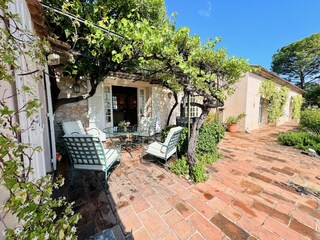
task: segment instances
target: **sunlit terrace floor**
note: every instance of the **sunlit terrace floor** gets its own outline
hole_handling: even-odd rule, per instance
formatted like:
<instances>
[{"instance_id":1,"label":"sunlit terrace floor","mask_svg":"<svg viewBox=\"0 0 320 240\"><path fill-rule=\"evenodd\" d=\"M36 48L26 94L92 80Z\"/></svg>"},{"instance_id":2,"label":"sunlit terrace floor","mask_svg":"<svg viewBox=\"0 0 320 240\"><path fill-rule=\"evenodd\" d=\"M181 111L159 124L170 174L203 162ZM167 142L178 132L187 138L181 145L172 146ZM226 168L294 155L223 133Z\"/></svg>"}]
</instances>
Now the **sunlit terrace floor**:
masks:
<instances>
[{"instance_id":1,"label":"sunlit terrace floor","mask_svg":"<svg viewBox=\"0 0 320 240\"><path fill-rule=\"evenodd\" d=\"M160 165L153 163L140 163L139 159L141 148L132 152L133 158L126 152L122 152L122 165L114 169L108 181L108 187L104 188L104 183L99 181L95 173L82 173L77 176L77 180L72 189L61 190L75 203L75 210L83 215L79 223L78 230L79 239L85 239L92 235L105 229L112 229L117 239L240 239L289 239L320 239L320 159L301 154L300 150L279 145L276 141L276 134L297 127L293 122L277 127L264 127L249 134L243 133L227 134L219 146L224 156L215 163L207 167L210 177L205 183L193 184L168 172ZM67 169L60 166L60 172L65 174Z\"/></svg>"}]
</instances>

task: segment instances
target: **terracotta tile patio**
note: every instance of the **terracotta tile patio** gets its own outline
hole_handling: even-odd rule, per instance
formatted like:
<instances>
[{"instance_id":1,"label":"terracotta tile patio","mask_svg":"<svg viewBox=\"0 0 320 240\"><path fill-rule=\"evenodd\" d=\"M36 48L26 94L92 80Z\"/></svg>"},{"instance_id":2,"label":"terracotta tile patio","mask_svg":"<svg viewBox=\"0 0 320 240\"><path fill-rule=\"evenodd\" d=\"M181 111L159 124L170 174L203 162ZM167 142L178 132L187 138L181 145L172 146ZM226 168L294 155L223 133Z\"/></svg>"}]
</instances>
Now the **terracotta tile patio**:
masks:
<instances>
[{"instance_id":1,"label":"terracotta tile patio","mask_svg":"<svg viewBox=\"0 0 320 240\"><path fill-rule=\"evenodd\" d=\"M297 127L293 122L275 128L270 126L248 133L227 134L219 146L224 156L215 163L208 167L210 178L205 183L193 184L172 174L159 165L152 163L140 163L139 158L141 150L132 151L133 158L123 151L123 164L113 171L108 181L108 190L104 188L94 173L89 173L78 175L78 184L71 189L67 190L69 198L76 201L76 210L82 213L83 217L78 226L79 239L85 239L91 235L104 229L111 228L118 239L237 239L241 240L246 239L320 239L320 159L301 154L300 150L279 145L276 141L276 134Z\"/></svg>"}]
</instances>

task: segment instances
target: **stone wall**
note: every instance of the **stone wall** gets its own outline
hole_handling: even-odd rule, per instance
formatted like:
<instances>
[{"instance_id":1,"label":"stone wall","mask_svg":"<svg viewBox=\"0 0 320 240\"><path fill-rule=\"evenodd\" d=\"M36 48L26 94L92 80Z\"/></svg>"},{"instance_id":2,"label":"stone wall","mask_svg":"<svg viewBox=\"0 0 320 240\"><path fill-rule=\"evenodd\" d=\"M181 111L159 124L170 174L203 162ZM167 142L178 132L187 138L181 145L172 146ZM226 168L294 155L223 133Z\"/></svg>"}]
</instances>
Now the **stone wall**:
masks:
<instances>
[{"instance_id":1,"label":"stone wall","mask_svg":"<svg viewBox=\"0 0 320 240\"><path fill-rule=\"evenodd\" d=\"M62 131L58 125L60 123L66 121L80 120L83 123L84 127L88 127L89 123L88 118L88 100L83 100L78 102L61 105L54 113L55 117L55 121L56 127L55 129L56 133L56 137L61 137ZM59 98L69 98L82 95L87 93L87 89L83 86L87 83L84 81L81 82L80 93L75 94L72 87L75 82L72 78L67 77L63 77L57 81L58 86L60 90Z\"/></svg>"}]
</instances>

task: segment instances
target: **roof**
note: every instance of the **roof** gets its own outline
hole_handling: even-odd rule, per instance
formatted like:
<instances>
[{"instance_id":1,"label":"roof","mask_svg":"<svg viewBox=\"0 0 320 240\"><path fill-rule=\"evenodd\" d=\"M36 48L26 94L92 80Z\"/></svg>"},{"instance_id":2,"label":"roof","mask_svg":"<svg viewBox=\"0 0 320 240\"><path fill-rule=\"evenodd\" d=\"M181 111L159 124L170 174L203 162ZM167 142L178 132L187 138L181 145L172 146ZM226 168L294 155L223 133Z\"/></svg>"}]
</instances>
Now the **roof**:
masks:
<instances>
[{"instance_id":1,"label":"roof","mask_svg":"<svg viewBox=\"0 0 320 240\"><path fill-rule=\"evenodd\" d=\"M36 33L39 37L45 37L47 34L47 28L46 30L44 19L42 15L42 7L40 4L38 0L25 0L31 16L34 29Z\"/></svg>"},{"instance_id":2,"label":"roof","mask_svg":"<svg viewBox=\"0 0 320 240\"><path fill-rule=\"evenodd\" d=\"M251 67L258 68L260 69L256 71L253 71L253 73L264 78L272 80L280 85L285 86L294 91L298 93L303 94L305 91L297 86L282 78L276 74L266 69L259 65L251 65Z\"/></svg>"}]
</instances>

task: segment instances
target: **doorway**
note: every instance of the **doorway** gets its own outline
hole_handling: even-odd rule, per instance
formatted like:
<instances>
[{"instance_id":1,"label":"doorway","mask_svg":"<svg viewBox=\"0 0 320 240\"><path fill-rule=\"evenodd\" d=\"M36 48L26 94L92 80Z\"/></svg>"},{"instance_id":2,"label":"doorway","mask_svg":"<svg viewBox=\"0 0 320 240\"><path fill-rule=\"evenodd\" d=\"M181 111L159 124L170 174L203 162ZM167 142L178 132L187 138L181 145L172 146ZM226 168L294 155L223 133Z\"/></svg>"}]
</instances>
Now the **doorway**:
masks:
<instances>
[{"instance_id":1,"label":"doorway","mask_svg":"<svg viewBox=\"0 0 320 240\"><path fill-rule=\"evenodd\" d=\"M114 126L118 125L120 121L129 121L131 126L137 124L137 88L130 87L112 86L112 95L113 117L113 122Z\"/></svg>"},{"instance_id":2,"label":"doorway","mask_svg":"<svg viewBox=\"0 0 320 240\"><path fill-rule=\"evenodd\" d=\"M267 124L267 116L268 114L267 109L268 105L268 101L262 97L260 97L259 110L258 123L262 125Z\"/></svg>"}]
</instances>

